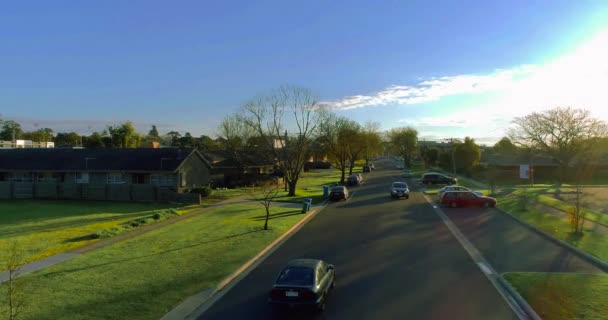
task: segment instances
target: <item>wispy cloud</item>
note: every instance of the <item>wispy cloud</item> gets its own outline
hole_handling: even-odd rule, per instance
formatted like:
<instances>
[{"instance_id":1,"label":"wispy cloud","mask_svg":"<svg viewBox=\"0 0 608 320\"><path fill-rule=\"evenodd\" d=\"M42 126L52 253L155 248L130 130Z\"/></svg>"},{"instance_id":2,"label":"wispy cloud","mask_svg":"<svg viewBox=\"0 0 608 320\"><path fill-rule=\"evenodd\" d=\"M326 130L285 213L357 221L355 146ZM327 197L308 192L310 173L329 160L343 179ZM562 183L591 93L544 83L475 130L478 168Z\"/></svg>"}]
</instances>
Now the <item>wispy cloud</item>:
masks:
<instances>
[{"instance_id":1,"label":"wispy cloud","mask_svg":"<svg viewBox=\"0 0 608 320\"><path fill-rule=\"evenodd\" d=\"M383 90L367 95L361 95L349 96L336 101L326 102L326 104L333 108L342 110L372 106L394 104L403 105L420 103L434 101L446 96L461 94L469 94L493 91L505 90L512 86L514 82L534 72L536 68L535 66L527 65L511 69L497 70L491 74L481 75L467 74L426 79L413 86L401 85L393 85Z\"/></svg>"}]
</instances>

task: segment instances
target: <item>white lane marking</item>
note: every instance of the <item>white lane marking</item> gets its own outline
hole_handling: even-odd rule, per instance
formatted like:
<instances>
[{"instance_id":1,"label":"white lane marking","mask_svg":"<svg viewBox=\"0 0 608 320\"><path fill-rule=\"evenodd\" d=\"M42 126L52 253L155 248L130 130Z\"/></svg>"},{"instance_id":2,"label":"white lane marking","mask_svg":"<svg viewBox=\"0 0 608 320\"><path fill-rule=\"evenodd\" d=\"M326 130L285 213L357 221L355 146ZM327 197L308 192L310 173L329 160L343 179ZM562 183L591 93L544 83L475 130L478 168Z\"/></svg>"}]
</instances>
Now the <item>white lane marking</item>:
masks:
<instances>
[{"instance_id":1,"label":"white lane marking","mask_svg":"<svg viewBox=\"0 0 608 320\"><path fill-rule=\"evenodd\" d=\"M434 208L435 212L441 219L446 226L468 254L473 261L482 271L485 276L492 284L518 318L522 320L527 319L528 317L524 310L516 303L509 293L503 290L497 279L498 275L477 249L476 247L472 245L468 239L462 234L460 230L444 212L439 208ZM423 194L423 197L433 208L434 204L428 195Z\"/></svg>"},{"instance_id":2,"label":"white lane marking","mask_svg":"<svg viewBox=\"0 0 608 320\"><path fill-rule=\"evenodd\" d=\"M482 262L477 262L477 263L479 267L485 274L489 275L493 275L495 273L491 270L490 270L486 264Z\"/></svg>"}]
</instances>

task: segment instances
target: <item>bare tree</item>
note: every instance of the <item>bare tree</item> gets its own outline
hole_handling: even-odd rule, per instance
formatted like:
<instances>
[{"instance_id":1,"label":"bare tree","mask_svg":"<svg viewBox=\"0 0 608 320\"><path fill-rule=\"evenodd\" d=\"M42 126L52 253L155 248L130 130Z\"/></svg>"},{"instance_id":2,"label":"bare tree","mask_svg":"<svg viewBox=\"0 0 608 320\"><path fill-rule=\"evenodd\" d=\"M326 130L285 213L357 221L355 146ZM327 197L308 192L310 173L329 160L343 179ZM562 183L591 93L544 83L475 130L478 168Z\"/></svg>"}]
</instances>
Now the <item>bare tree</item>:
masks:
<instances>
[{"instance_id":1,"label":"bare tree","mask_svg":"<svg viewBox=\"0 0 608 320\"><path fill-rule=\"evenodd\" d=\"M273 181L265 181L260 183L259 187L254 187L251 193L255 200L264 206L266 214L264 226L264 230L268 230L268 222L270 214L270 208L273 200L278 196L279 192L279 186L277 182Z\"/></svg>"},{"instance_id":2,"label":"bare tree","mask_svg":"<svg viewBox=\"0 0 608 320\"><path fill-rule=\"evenodd\" d=\"M24 302L25 300L22 294L22 287L16 281L21 266L24 262L17 242L15 240L9 244L7 252L8 254L8 258L5 267L8 272L7 287L6 286L7 304L6 308L0 308L0 310L4 309L4 311L0 312L0 316L9 320L15 320L19 318L24 308Z\"/></svg>"},{"instance_id":3,"label":"bare tree","mask_svg":"<svg viewBox=\"0 0 608 320\"><path fill-rule=\"evenodd\" d=\"M589 111L583 109L565 108L558 107L553 109L542 112L535 112L523 117L518 117L513 120L515 126L510 132L509 136L516 144L529 149L533 149L542 151L554 157L559 163L563 172L567 168L578 153L582 152L585 146L584 142L594 138L606 136L607 130L606 123L592 117ZM559 177L561 182L563 177Z\"/></svg>"},{"instance_id":4,"label":"bare tree","mask_svg":"<svg viewBox=\"0 0 608 320\"><path fill-rule=\"evenodd\" d=\"M367 121L363 127L364 141L365 141L364 158L367 164L369 164L369 160L373 157L379 155L382 151L383 147L383 143L380 131L381 126L379 122Z\"/></svg>"},{"instance_id":5,"label":"bare tree","mask_svg":"<svg viewBox=\"0 0 608 320\"><path fill-rule=\"evenodd\" d=\"M355 164L356 161L362 158L366 149L366 144L365 135L361 126L357 123L353 121L350 128L349 127L350 132L349 136L348 153L350 165L349 166L349 175L352 175Z\"/></svg>"},{"instance_id":6,"label":"bare tree","mask_svg":"<svg viewBox=\"0 0 608 320\"><path fill-rule=\"evenodd\" d=\"M399 128L394 128L389 131L388 134L389 141L391 148L395 152L404 158L404 165L409 168L411 160L417 148L418 134L417 130L411 127L401 127Z\"/></svg>"},{"instance_id":7,"label":"bare tree","mask_svg":"<svg viewBox=\"0 0 608 320\"><path fill-rule=\"evenodd\" d=\"M332 113L324 116L319 127L319 135L318 139L324 147L328 154L328 158L333 167L341 171L341 177L340 182L342 185L345 181L345 174L348 167L347 161L350 159L350 145L352 142L352 136L357 133L355 122L344 117L339 117Z\"/></svg>"},{"instance_id":8,"label":"bare tree","mask_svg":"<svg viewBox=\"0 0 608 320\"><path fill-rule=\"evenodd\" d=\"M289 189L288 196L295 196L296 186L305 163L311 155L312 138L316 131L319 123L322 106L317 103L317 99L310 90L292 86L283 86L270 95L252 100L243 107L242 120L267 144L270 155L282 171Z\"/></svg>"}]
</instances>

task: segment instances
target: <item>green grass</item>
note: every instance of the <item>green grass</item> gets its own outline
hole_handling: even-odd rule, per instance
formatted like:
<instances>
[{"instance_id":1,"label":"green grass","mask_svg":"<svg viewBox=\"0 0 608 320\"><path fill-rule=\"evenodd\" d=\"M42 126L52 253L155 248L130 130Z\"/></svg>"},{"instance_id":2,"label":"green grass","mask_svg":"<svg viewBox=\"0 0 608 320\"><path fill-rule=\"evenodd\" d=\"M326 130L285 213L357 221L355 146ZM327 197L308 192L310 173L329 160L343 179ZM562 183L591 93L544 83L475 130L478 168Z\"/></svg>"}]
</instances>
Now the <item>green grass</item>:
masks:
<instances>
[{"instance_id":1,"label":"green grass","mask_svg":"<svg viewBox=\"0 0 608 320\"><path fill-rule=\"evenodd\" d=\"M151 216L158 210L170 208L176 206L169 204L129 202L115 202L36 200L13 200L9 201L0 201L0 266L4 266L6 262L6 249L13 241L17 241L22 249L24 262L36 260L85 245L98 240L86 237L101 230L117 227L126 222ZM183 208L180 213L189 208Z\"/></svg>"},{"instance_id":2,"label":"green grass","mask_svg":"<svg viewBox=\"0 0 608 320\"><path fill-rule=\"evenodd\" d=\"M306 198L312 198L313 204L318 204L324 202L323 193L323 186L328 186L335 182L339 182L341 175L340 171L335 169L318 169L302 173L302 175L298 182L295 196L287 197L288 192L287 192L282 189L274 200L275 201L280 202L301 203Z\"/></svg>"},{"instance_id":3,"label":"green grass","mask_svg":"<svg viewBox=\"0 0 608 320\"><path fill-rule=\"evenodd\" d=\"M571 228L567 219L544 212L534 208L529 204L524 208L522 204L521 196L524 194L525 190L518 190L498 197L498 206L502 209L547 233L595 256L607 262L608 262L608 237L603 236L585 227L584 236L573 236L571 233Z\"/></svg>"},{"instance_id":4,"label":"green grass","mask_svg":"<svg viewBox=\"0 0 608 320\"><path fill-rule=\"evenodd\" d=\"M546 195L540 194L536 196L536 200L540 203L554 208L562 211L567 212L573 208L573 204L562 201ZM583 207L583 211L586 219L604 224L604 225L608 225L608 215L598 212L584 208Z\"/></svg>"},{"instance_id":5,"label":"green grass","mask_svg":"<svg viewBox=\"0 0 608 320\"><path fill-rule=\"evenodd\" d=\"M599 275L583 274L549 273L508 273L504 276L528 302L543 320L550 320L593 319L605 319L608 315L608 276L604 274Z\"/></svg>"},{"instance_id":6,"label":"green grass","mask_svg":"<svg viewBox=\"0 0 608 320\"><path fill-rule=\"evenodd\" d=\"M21 319L158 319L188 297L202 290L215 287L219 282L292 226L304 216L298 210L275 208L271 211L270 230L263 231L264 208L260 205L250 205L238 204L210 209L208 213L191 218L100 249L18 279L18 283L24 286L28 304ZM4 303L5 296L0 294L0 306ZM0 293L7 289L5 284L0 287Z\"/></svg>"}]
</instances>

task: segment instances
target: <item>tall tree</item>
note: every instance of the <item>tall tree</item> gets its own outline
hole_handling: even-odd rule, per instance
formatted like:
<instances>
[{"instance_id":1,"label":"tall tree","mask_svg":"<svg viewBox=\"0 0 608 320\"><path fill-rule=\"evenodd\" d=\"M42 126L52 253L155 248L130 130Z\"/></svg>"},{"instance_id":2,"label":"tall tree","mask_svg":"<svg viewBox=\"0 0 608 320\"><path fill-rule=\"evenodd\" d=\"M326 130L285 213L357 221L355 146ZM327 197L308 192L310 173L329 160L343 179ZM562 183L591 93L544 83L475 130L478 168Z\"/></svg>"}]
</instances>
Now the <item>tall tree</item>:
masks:
<instances>
[{"instance_id":1,"label":"tall tree","mask_svg":"<svg viewBox=\"0 0 608 320\"><path fill-rule=\"evenodd\" d=\"M83 137L83 146L87 148L103 148L107 146L105 146L104 137L101 133L97 132L93 132L90 136Z\"/></svg>"},{"instance_id":2,"label":"tall tree","mask_svg":"<svg viewBox=\"0 0 608 320\"><path fill-rule=\"evenodd\" d=\"M501 140L496 143L493 147L493 151L499 154L509 154L514 153L518 151L518 147L507 137L503 137Z\"/></svg>"},{"instance_id":3,"label":"tall tree","mask_svg":"<svg viewBox=\"0 0 608 320\"><path fill-rule=\"evenodd\" d=\"M461 172L467 173L471 173L472 169L479 163L481 153L480 148L471 137L465 137L464 141L463 143L459 143L454 146L454 154L456 165L457 170Z\"/></svg>"},{"instance_id":4,"label":"tall tree","mask_svg":"<svg viewBox=\"0 0 608 320\"><path fill-rule=\"evenodd\" d=\"M523 117L518 117L513 120L515 127L510 132L511 140L525 148L542 151L550 155L559 162L561 168L560 172L564 172L566 167L570 165L572 160L578 153L583 152L586 145L584 142L595 138L606 136L608 130L605 122L592 117L589 111L583 109L565 108L560 107L541 112L535 112ZM564 178L560 176L560 181Z\"/></svg>"},{"instance_id":5,"label":"tall tree","mask_svg":"<svg viewBox=\"0 0 608 320\"><path fill-rule=\"evenodd\" d=\"M363 127L363 132L365 144L364 154L364 158L367 164L369 164L369 160L373 157L378 156L383 150L383 143L380 131L381 126L379 122L367 121Z\"/></svg>"},{"instance_id":6,"label":"tall tree","mask_svg":"<svg viewBox=\"0 0 608 320\"><path fill-rule=\"evenodd\" d=\"M24 132L21 136L21 138L38 142L48 142L53 141L53 130L49 128L44 128L28 132Z\"/></svg>"},{"instance_id":7,"label":"tall tree","mask_svg":"<svg viewBox=\"0 0 608 320\"><path fill-rule=\"evenodd\" d=\"M349 129L350 130L348 147L349 165L349 175L352 175L355 165L356 161L361 159L364 155L366 149L366 145L365 134L363 130L359 124L353 121Z\"/></svg>"},{"instance_id":8,"label":"tall tree","mask_svg":"<svg viewBox=\"0 0 608 320\"><path fill-rule=\"evenodd\" d=\"M355 122L344 117L339 117L332 113L332 114L325 114L319 126L319 135L317 140L327 154L329 160L333 167L337 168L341 173L340 183L343 184L345 181L346 171L348 168L347 162L350 157L350 144L352 135L356 134L356 124Z\"/></svg>"},{"instance_id":9,"label":"tall tree","mask_svg":"<svg viewBox=\"0 0 608 320\"><path fill-rule=\"evenodd\" d=\"M11 141L21 138L23 131L20 124L15 121L11 120L2 120L0 123L0 140Z\"/></svg>"},{"instance_id":10,"label":"tall tree","mask_svg":"<svg viewBox=\"0 0 608 320\"><path fill-rule=\"evenodd\" d=\"M321 105L317 104L317 100L310 90L292 86L282 86L272 94L248 102L243 108L243 115L242 120L258 135L263 138L270 151L270 158L276 159L278 167L282 170L289 189L288 196L294 196L296 192L296 187L305 163L311 154L312 139L316 132L319 122Z\"/></svg>"},{"instance_id":11,"label":"tall tree","mask_svg":"<svg viewBox=\"0 0 608 320\"><path fill-rule=\"evenodd\" d=\"M122 148L135 148L139 146L141 141L141 136L136 130L133 125L132 121L127 121L121 124L113 126L108 126L107 130L112 139L114 146Z\"/></svg>"},{"instance_id":12,"label":"tall tree","mask_svg":"<svg viewBox=\"0 0 608 320\"><path fill-rule=\"evenodd\" d=\"M81 136L78 134L74 132L58 132L55 137L55 145L60 147L61 146L70 146L72 147L81 146Z\"/></svg>"},{"instance_id":13,"label":"tall tree","mask_svg":"<svg viewBox=\"0 0 608 320\"><path fill-rule=\"evenodd\" d=\"M389 131L388 134L390 144L393 151L404 158L404 165L409 168L411 164L411 159L416 151L417 148L418 134L417 130L411 127L401 127L399 128L394 128Z\"/></svg>"},{"instance_id":14,"label":"tall tree","mask_svg":"<svg viewBox=\"0 0 608 320\"><path fill-rule=\"evenodd\" d=\"M181 135L179 132L175 131L171 131L166 134L166 135L164 143L167 145L174 146L178 146Z\"/></svg>"},{"instance_id":15,"label":"tall tree","mask_svg":"<svg viewBox=\"0 0 608 320\"><path fill-rule=\"evenodd\" d=\"M148 135L150 138L154 138L158 139L159 137L159 133L157 129L156 125L152 125L152 127L148 134Z\"/></svg>"}]
</instances>

